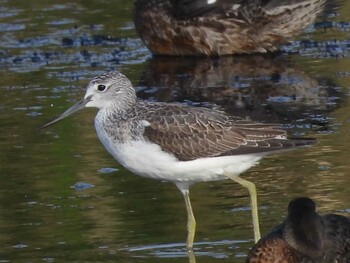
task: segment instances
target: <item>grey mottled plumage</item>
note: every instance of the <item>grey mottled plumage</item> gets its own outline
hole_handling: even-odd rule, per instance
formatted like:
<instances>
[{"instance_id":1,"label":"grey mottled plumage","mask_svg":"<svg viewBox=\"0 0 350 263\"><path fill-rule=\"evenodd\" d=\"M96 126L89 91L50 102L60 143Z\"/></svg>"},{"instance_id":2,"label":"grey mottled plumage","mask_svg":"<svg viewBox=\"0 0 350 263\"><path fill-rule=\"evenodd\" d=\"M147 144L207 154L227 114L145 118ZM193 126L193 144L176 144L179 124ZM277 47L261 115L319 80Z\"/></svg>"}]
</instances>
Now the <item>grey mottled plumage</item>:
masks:
<instances>
[{"instance_id":1,"label":"grey mottled plumage","mask_svg":"<svg viewBox=\"0 0 350 263\"><path fill-rule=\"evenodd\" d=\"M286 140L286 132L271 124L258 123L227 115L222 112L212 110L204 108L198 108L175 104L160 103L138 102L129 111L125 120L118 119L118 114L112 113L105 122L108 134L119 134L119 140L125 141L130 137L137 140L145 140L159 145L163 151L173 154L179 161L187 161L200 158L266 152L282 150L311 143L313 140L303 140L299 139L291 140ZM140 128L142 121L147 121L149 124L142 128L142 133L135 132L138 125ZM122 135L116 130L127 130L129 134ZM129 126L129 129L119 127L121 125ZM124 120L126 124L122 124Z\"/></svg>"},{"instance_id":2,"label":"grey mottled plumage","mask_svg":"<svg viewBox=\"0 0 350 263\"><path fill-rule=\"evenodd\" d=\"M45 127L56 122L85 107L95 107L100 108L95 118L95 126L99 139L111 155L122 165L136 174L151 178L165 180L175 183L184 196L188 214L188 236L187 247L192 249L195 229L195 222L189 198L189 188L191 184L201 181L212 181L230 178L244 186L250 191L255 235L256 240L260 238L258 222L256 193L254 184L237 176L251 167L267 153L292 149L297 147L310 145L314 143L315 139L287 139L285 131L271 124L259 123L231 116L219 111L176 104L158 103L137 100L135 91L131 83L125 76L118 72L111 72L97 77L90 81L84 98L55 119L44 126Z\"/></svg>"}]
</instances>

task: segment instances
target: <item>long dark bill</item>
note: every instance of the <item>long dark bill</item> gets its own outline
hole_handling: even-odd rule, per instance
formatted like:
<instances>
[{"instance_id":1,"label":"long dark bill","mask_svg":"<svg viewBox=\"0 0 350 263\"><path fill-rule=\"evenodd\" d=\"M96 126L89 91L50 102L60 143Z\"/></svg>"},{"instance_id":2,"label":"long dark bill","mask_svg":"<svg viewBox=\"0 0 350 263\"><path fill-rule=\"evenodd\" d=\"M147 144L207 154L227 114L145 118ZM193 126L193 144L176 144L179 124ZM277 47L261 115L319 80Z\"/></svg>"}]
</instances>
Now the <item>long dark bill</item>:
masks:
<instances>
[{"instance_id":1,"label":"long dark bill","mask_svg":"<svg viewBox=\"0 0 350 263\"><path fill-rule=\"evenodd\" d=\"M40 129L46 128L47 127L67 117L80 110L84 108L86 104L90 101L90 96L79 101L75 104L69 108L64 112L60 115L56 117L52 120L45 124L40 127Z\"/></svg>"}]
</instances>

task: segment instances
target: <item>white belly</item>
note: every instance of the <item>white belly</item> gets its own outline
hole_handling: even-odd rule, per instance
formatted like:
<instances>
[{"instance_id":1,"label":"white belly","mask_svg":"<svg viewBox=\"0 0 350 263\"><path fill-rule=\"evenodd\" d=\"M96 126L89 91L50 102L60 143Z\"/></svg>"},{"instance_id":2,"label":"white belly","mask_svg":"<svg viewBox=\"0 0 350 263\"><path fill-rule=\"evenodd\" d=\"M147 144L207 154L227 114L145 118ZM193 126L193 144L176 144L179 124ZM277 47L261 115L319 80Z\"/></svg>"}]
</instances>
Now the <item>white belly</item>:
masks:
<instances>
[{"instance_id":1,"label":"white belly","mask_svg":"<svg viewBox=\"0 0 350 263\"><path fill-rule=\"evenodd\" d=\"M170 181L175 183L180 182L186 182L191 183L203 181L213 181L225 179L224 172L238 175L254 165L259 160L263 157L263 154L249 154L245 155L229 156L206 158L202 158L190 161L180 161L172 155L162 151L158 145L142 141L131 141L124 143L118 143L114 142L103 132L97 128L97 133L100 140L109 153L123 166L135 174L146 177L151 178Z\"/></svg>"}]
</instances>

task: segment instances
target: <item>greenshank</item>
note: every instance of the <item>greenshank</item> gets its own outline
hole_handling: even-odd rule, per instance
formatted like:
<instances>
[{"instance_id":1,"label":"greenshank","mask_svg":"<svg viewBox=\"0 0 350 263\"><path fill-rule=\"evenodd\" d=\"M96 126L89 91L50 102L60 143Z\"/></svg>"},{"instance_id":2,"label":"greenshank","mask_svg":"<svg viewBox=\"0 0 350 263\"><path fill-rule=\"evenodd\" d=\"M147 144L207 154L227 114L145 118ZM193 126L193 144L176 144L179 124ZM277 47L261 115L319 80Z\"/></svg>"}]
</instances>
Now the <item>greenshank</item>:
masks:
<instances>
[{"instance_id":1,"label":"greenshank","mask_svg":"<svg viewBox=\"0 0 350 263\"><path fill-rule=\"evenodd\" d=\"M99 139L110 154L123 166L135 174L150 178L169 181L175 184L184 196L187 212L187 245L188 249L192 249L194 239L196 222L192 209L189 196L189 188L193 183L207 181L215 181L230 178L250 190L255 242L260 239L256 191L254 184L237 176L246 170L267 154L310 145L314 143L315 139L287 139L285 131L272 124L259 123L225 114L224 112L198 107L193 107L185 105L156 102L138 101L134 88L128 78L118 72L111 72L95 77L89 82L84 98L57 117L42 127L46 127L60 120L85 107L95 107L99 109L94 124Z\"/></svg>"},{"instance_id":2,"label":"greenshank","mask_svg":"<svg viewBox=\"0 0 350 263\"><path fill-rule=\"evenodd\" d=\"M298 263L302 262L307 263L333 262L344 263L350 262L350 218L335 214L329 214L322 216L317 213L314 201L306 197L300 197L291 201L288 207L288 215L285 221L266 236L261 239L252 249L247 258L247 263L272 263L279 262Z\"/></svg>"}]
</instances>

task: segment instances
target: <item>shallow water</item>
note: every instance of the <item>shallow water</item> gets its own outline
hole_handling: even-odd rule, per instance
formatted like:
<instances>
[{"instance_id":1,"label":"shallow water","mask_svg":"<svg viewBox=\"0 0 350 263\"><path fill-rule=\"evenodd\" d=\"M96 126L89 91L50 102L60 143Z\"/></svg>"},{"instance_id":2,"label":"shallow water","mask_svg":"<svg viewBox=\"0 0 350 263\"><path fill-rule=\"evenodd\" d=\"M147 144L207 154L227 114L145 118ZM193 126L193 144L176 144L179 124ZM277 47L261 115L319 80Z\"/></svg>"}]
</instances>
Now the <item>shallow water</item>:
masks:
<instances>
[{"instance_id":1,"label":"shallow water","mask_svg":"<svg viewBox=\"0 0 350 263\"><path fill-rule=\"evenodd\" d=\"M349 42L350 4L346 1L329 1L324 15L293 42L282 47L281 54L229 57L210 59L153 58L137 37L132 21L132 1L62 1L58 4L48 1L26 1L0 0L0 8L0 195L0 262L188 262L185 246L186 226L186 213L181 193L171 184L138 177L118 165L106 152L97 139L92 125L95 109L86 110L46 130L38 130L41 124L61 112L83 96L86 84L90 78L109 70L116 69L126 74L133 82L141 98L156 101L173 101L219 109L258 120L282 123L292 136L316 137L319 143L311 148L267 157L243 175L257 184L262 232L266 232L283 220L288 202L295 196L308 196L316 200L320 213L335 212L349 216L350 210L350 151L350 108L349 99L350 75ZM192 203L197 221L195 252L197 262L242 262L254 240L247 191L231 181L195 184L191 190Z\"/></svg>"}]
</instances>

